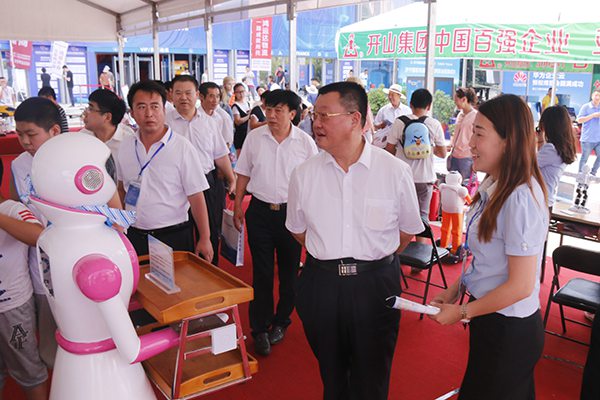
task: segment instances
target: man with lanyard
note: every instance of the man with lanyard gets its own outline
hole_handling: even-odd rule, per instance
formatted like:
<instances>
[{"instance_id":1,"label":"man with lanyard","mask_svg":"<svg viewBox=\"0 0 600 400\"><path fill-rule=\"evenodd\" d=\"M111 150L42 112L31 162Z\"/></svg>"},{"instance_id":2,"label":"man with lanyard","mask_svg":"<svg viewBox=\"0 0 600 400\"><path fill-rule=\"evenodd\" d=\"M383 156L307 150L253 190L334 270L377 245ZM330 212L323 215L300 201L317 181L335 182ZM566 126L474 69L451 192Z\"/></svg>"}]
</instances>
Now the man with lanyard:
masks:
<instances>
[{"instance_id":1,"label":"man with lanyard","mask_svg":"<svg viewBox=\"0 0 600 400\"><path fill-rule=\"evenodd\" d=\"M209 186L204 175L197 173L203 169L198 153L191 143L181 135L176 135L165 123L165 112L166 92L164 87L153 81L143 81L132 85L128 94L128 100L132 115L139 127L134 136L124 138L120 147L117 164L118 190L127 210L136 210L137 219L134 225L128 229L127 235L139 255L148 254L148 235L152 235L176 250L193 251L200 254L207 260L212 260L213 256L206 205L203 193ZM192 223L188 220L188 211L190 207L200 235L198 243L194 246Z\"/></svg>"},{"instance_id":2,"label":"man with lanyard","mask_svg":"<svg viewBox=\"0 0 600 400\"><path fill-rule=\"evenodd\" d=\"M172 92L175 109L167 114L166 120L168 124L175 133L182 135L192 143L198 152L203 166L203 170L210 187L204 194L208 212L211 242L213 250L212 264L218 265L219 254L218 249L221 231L223 208L222 188L216 188L223 183L217 180L217 169L226 178L229 193L235 192L235 178L229 157L229 151L219 130L220 126L212 119L205 114L198 112L195 106L198 96L198 84L195 78L190 75L177 75L172 82Z\"/></svg>"},{"instance_id":3,"label":"man with lanyard","mask_svg":"<svg viewBox=\"0 0 600 400\"><path fill-rule=\"evenodd\" d=\"M324 388L324 399L347 399L380 400L387 399L391 366L398 332L400 315L398 311L386 308L385 298L401 293L399 268L394 259L394 253L403 251L414 234L423 230L410 166L377 147L367 145L362 134L367 112L367 95L361 85L353 82L338 82L321 87L312 116L315 139L322 152L296 168L290 179L286 226L307 251L307 261L298 280L296 306L310 346L318 361Z\"/></svg>"},{"instance_id":4,"label":"man with lanyard","mask_svg":"<svg viewBox=\"0 0 600 400\"><path fill-rule=\"evenodd\" d=\"M581 145L582 153L579 165L579 172L581 173L592 151L596 153L596 159L591 170L591 174L595 176L600 166L600 89L597 89L592 92L591 102L584 104L580 110L576 121L582 125L581 134Z\"/></svg>"},{"instance_id":5,"label":"man with lanyard","mask_svg":"<svg viewBox=\"0 0 600 400\"><path fill-rule=\"evenodd\" d=\"M239 231L242 227L243 217L242 201L247 190L253 195L245 215L248 235L248 242L252 255L254 300L249 304L250 323L257 353L265 356L270 353L272 344L276 344L283 339L287 326L291 323L290 316L294 308L295 291L294 286L300 259L301 247L285 228L286 208L289 178L294 168L318 152L316 146L311 138L292 124L301 104L301 98L290 90L276 90L268 93L266 100L266 112L268 124L251 131L247 138L235 169L238 175L234 214L235 226ZM275 311L273 297L274 263L275 252L277 257L279 284L279 301Z\"/></svg>"}]
</instances>

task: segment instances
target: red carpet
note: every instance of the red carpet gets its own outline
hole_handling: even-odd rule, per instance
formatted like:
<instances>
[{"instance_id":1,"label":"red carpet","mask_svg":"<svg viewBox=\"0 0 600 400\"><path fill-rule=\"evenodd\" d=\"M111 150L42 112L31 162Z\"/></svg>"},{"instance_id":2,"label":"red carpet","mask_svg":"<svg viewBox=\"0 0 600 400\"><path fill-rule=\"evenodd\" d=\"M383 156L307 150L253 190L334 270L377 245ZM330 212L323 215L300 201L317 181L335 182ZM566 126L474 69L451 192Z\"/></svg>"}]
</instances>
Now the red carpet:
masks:
<instances>
[{"instance_id":1,"label":"red carpet","mask_svg":"<svg viewBox=\"0 0 600 400\"><path fill-rule=\"evenodd\" d=\"M398 341L395 353L389 399L433 400L459 386L466 364L468 349L468 332L460 325L443 327L426 318L420 322L417 314L405 312L402 316ZM292 323L283 342L274 346L269 357L258 357L260 371L248 382L202 397L208 400L308 400L321 398L322 390L317 364L305 339L300 321L294 312ZM572 400L579 398L582 370L572 364L543 358L536 367L536 390L538 399ZM587 353L587 347L546 335L545 355L571 360L583 366ZM220 263L223 269L247 282L251 282L251 266L249 250L246 249L246 266L239 268L232 267L228 262L222 259ZM4 399L22 400L25 396L10 378L4 391ZM542 285L541 302L544 311L551 279L551 262L549 258L545 281ZM567 324L570 333L589 341L589 329ZM557 305L553 306L548 328L555 330L561 329ZM460 265L445 265L446 276L451 283L460 273ZM245 303L240 309L246 335L250 336L247 314L248 307ZM253 354L253 341L249 337L246 342L249 350ZM409 280L410 290L418 290L417 283ZM572 316L583 319L582 313L573 311ZM438 278L438 274L434 272L433 279ZM440 290L433 288L432 293Z\"/></svg>"}]
</instances>

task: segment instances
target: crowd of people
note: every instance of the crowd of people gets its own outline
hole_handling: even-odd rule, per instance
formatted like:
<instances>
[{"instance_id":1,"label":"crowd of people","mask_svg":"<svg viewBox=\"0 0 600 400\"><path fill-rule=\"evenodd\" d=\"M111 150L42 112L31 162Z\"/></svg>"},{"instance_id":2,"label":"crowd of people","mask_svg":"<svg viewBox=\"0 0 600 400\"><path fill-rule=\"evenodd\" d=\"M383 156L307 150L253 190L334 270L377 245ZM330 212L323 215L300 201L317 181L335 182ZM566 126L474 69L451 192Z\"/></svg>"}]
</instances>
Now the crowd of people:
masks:
<instances>
[{"instance_id":1,"label":"crowd of people","mask_svg":"<svg viewBox=\"0 0 600 400\"><path fill-rule=\"evenodd\" d=\"M270 90L256 86L249 72L244 83L225 78L222 86L208 80L200 84L192 75L179 75L169 82L143 81L130 86L126 103L113 92L108 74L105 87L91 93L83 117L83 134L93 135L111 149L106 168L118 188L108 206L136 212L136 222L125 232L139 256L148 253L148 234L177 250L193 252L218 266L221 224L226 195L234 197L234 226L246 230L252 258L254 298L248 311L255 352L266 357L283 340L295 307L320 370L325 399L387 399L394 350L399 332L400 313L385 306L385 298L401 293L399 266L397 256L425 226L436 176L433 157L449 157L447 169L458 172L466 182L476 170L486 175L467 213L466 246L473 256L469 268L463 268L460 278L431 301L442 311L431 318L445 326L470 319L470 351L459 399L534 399L533 371L545 343L539 303L539 273L551 206L561 174L576 157L569 115L562 106L547 106L536 129L529 107L518 96L502 95L480 105L472 88L458 88L453 95L459 113L454 135L447 147L441 123L430 116L433 97L425 88L414 91L408 104L399 84L386 89L390 101L373 116L361 77L318 87L315 81L307 91L312 102L285 88L285 71L280 67ZM11 199L0 199L0 239L3 244L0 273L4 297L0 311L0 354L11 376L26 390L30 399L44 399L48 367L52 368L55 349L54 324L33 247L47 221L26 199L34 190L30 178L33 156L45 142L66 131L64 114L51 87L43 87L38 96L23 101L15 111L16 131L25 152L12 162ZM584 125L584 155L600 147L600 91L595 91L578 118ZM18 325L26 351L7 344ZM252 105L246 94L254 90L260 101ZM277 303L273 295L276 268L279 282ZM132 129L125 118L128 108L137 128ZM306 262L300 273L302 246L306 249ZM246 210L243 201L248 193L252 197ZM598 157L591 172L596 174L600 161ZM469 301L456 304L465 292Z\"/></svg>"}]
</instances>

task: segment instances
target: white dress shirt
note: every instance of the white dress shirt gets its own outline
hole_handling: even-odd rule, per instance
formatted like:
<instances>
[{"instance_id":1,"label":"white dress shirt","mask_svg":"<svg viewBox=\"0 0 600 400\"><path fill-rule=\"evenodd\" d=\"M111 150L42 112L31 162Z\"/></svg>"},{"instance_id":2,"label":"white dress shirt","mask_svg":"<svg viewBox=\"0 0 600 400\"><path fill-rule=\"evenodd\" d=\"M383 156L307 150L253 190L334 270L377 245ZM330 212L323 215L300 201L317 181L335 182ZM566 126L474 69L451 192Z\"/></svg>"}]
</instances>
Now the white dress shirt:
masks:
<instances>
[{"instance_id":1,"label":"white dress shirt","mask_svg":"<svg viewBox=\"0 0 600 400\"><path fill-rule=\"evenodd\" d=\"M120 146L123 139L128 136L134 136L134 131L128 126L124 124L118 124L115 132L113 136L108 141L104 142L109 148L111 150L111 154L116 163ZM85 128L81 128L80 132L95 136L93 132Z\"/></svg>"},{"instance_id":2,"label":"white dress shirt","mask_svg":"<svg viewBox=\"0 0 600 400\"><path fill-rule=\"evenodd\" d=\"M158 142L153 144L147 153L139 138L139 131L133 136L124 138L119 153L117 165L118 176L123 183L126 193L131 182L138 179L141 168L148 160L152 159L142 173L140 192L136 207L126 204L126 210L135 210L137 214L137 220L133 226L140 229L148 230L166 227L187 221L189 206L188 197L210 188L204 174L198 173L203 169L198 153L190 142L181 135L176 134L169 128L163 137ZM163 148L156 153L159 147L164 144Z\"/></svg>"},{"instance_id":3,"label":"white dress shirt","mask_svg":"<svg viewBox=\"0 0 600 400\"><path fill-rule=\"evenodd\" d=\"M251 131L246 138L243 151L241 152L235 168L235 172L251 178L246 189L260 200L268 203L279 204L288 202L288 189L290 176L296 167L317 153L317 148L313 140L297 127L292 125L290 135L279 144L272 135L267 124Z\"/></svg>"},{"instance_id":4,"label":"white dress shirt","mask_svg":"<svg viewBox=\"0 0 600 400\"><path fill-rule=\"evenodd\" d=\"M345 172L328 152L322 152L297 168L292 174L289 191L286 226L292 233L298 234L306 232L306 246L308 253L319 260L327 260L351 257L361 260L377 260L394 253L400 244L400 231L410 234L416 234L423 231L423 225L420 218L418 202L409 166L380 148L365 144L364 149L358 161Z\"/></svg>"},{"instance_id":5,"label":"white dress shirt","mask_svg":"<svg viewBox=\"0 0 600 400\"><path fill-rule=\"evenodd\" d=\"M220 126L220 132L229 148L233 142L234 134L234 125L232 117L221 107L219 105L214 111L212 115L208 115L203 109L202 107L198 107L198 112L205 115L216 123Z\"/></svg>"},{"instance_id":6,"label":"white dress shirt","mask_svg":"<svg viewBox=\"0 0 600 400\"><path fill-rule=\"evenodd\" d=\"M166 114L166 122L176 134L180 134L190 141L198 151L203 168L201 169L205 175L215 168L214 160L218 159L230 153L225 142L219 131L220 127L216 120L210 118L207 114L197 111L189 122L174 109Z\"/></svg>"}]
</instances>

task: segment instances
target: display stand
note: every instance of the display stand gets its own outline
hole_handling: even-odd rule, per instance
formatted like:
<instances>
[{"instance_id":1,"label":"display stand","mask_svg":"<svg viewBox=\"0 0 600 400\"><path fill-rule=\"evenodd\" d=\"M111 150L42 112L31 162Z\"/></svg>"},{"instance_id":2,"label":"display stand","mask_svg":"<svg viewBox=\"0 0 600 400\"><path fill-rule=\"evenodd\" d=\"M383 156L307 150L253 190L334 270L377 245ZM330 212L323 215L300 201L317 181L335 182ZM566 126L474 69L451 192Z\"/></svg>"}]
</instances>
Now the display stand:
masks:
<instances>
[{"instance_id":1,"label":"display stand","mask_svg":"<svg viewBox=\"0 0 600 400\"><path fill-rule=\"evenodd\" d=\"M142 363L149 377L168 399L189 399L212 392L251 379L251 374L258 372L258 362L247 353L237 304L251 301L253 297L252 287L191 253L185 252L174 252L175 280L182 291L169 295L143 276L148 272L148 257L140 257L140 278L136 298L143 307L157 322L140 328L140 332L150 331L160 326L181 322L179 347L160 354ZM205 325L198 332L198 322L217 313L227 313L235 324L238 348L219 354L213 354L211 336L219 324Z\"/></svg>"}]
</instances>

